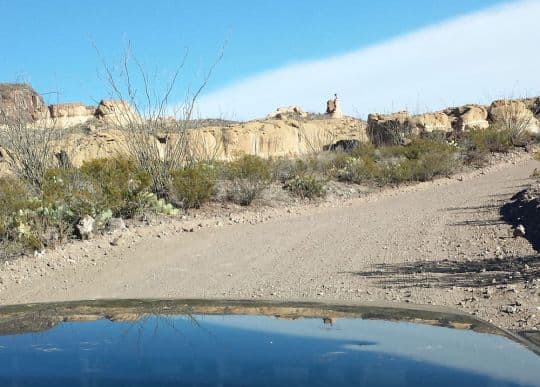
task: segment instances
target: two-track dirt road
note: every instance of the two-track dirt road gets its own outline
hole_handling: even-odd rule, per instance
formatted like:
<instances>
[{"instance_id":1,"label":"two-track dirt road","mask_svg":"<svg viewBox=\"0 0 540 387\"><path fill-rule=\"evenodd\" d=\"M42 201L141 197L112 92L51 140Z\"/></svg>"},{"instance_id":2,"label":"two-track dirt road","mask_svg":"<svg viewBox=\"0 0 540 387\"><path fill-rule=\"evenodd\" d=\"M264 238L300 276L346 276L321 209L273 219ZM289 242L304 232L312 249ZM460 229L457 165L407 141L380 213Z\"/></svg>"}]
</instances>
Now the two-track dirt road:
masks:
<instances>
[{"instance_id":1,"label":"two-track dirt road","mask_svg":"<svg viewBox=\"0 0 540 387\"><path fill-rule=\"evenodd\" d=\"M528 176L540 163L523 157L514 163L509 163L459 178L445 179L356 199L335 207L315 207L289 213L282 209L271 219L257 224L225 222L222 226L197 228L195 232L184 232L174 223L147 228L131 228L111 245L112 236L91 242L76 242L48 255L47 259L37 258L9 264L0 270L0 304L100 298L258 298L355 300L361 302L382 300L425 304L429 303L463 309L502 326L516 328L539 328L539 280L527 277L527 270L534 270L538 264L536 253L524 238L511 238L511 227L499 219L499 206L530 181ZM516 306L512 313L500 311L508 305Z\"/></svg>"}]
</instances>

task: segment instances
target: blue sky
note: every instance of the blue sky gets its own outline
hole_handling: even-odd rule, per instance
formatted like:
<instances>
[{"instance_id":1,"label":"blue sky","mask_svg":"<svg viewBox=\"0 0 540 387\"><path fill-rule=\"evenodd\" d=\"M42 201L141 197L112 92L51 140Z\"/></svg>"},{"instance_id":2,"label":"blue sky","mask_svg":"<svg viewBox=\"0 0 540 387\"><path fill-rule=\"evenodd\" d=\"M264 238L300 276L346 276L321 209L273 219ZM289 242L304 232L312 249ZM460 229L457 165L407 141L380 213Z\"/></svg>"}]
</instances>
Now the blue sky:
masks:
<instances>
[{"instance_id":1,"label":"blue sky","mask_svg":"<svg viewBox=\"0 0 540 387\"><path fill-rule=\"evenodd\" d=\"M0 12L3 16L0 31L2 52L10 54L0 56L0 81L29 81L40 93L59 92L47 95L50 102L79 101L91 104L107 95L107 83L98 75L103 73L99 59L92 45L93 41L110 64L118 63L127 41L131 43L135 53L146 69L157 74L155 79L163 79L172 72L181 60L185 49L189 47L188 64L185 68L185 79L198 80L217 56L221 46L227 41L225 55L213 75L201 108L204 114L246 118L259 115L276 107L279 96L266 96L250 112L240 111L239 107L227 107L227 101L215 101L219 98L245 104L240 96L229 94L238 86L283 69L319 61L331 60L373 48L427 28L436 28L471 15L480 15L501 5L511 7L523 2L490 0L344 1L299 0L295 1L211 1L207 0L191 1L74 1L0 0ZM262 84L253 88L239 91L242 97L256 103L265 92ZM321 88L313 91L322 102L347 80L336 79L336 87ZM283 99L283 104L294 103L315 109L315 101L298 94L294 101ZM388 71L399 74L399 63L409 59L389 55L388 61L397 64ZM303 88L311 89L313 79L305 79L306 85L295 84L291 93L284 89L285 96ZM349 93L348 107L363 115L354 102L355 96ZM400 106L399 96L392 92L388 97L396 107ZM420 55L429 56L431 47L425 47ZM279 77L265 80L271 83L283 81ZM495 65L486 58L485 66ZM448 42L440 43L451 45L453 40L448 36ZM431 106L437 106L436 102L425 101ZM361 71L369 75L370 67ZM175 97L181 100L180 91ZM380 108L376 102L372 108Z\"/></svg>"}]
</instances>

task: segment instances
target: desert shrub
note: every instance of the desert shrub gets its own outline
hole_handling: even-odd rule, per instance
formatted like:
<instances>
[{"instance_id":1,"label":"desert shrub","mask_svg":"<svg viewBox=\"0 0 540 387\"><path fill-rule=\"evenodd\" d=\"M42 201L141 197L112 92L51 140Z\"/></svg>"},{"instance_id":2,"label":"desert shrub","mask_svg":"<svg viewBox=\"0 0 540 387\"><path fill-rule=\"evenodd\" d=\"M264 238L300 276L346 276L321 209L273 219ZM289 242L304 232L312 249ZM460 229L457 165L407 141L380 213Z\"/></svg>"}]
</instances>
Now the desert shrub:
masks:
<instances>
[{"instance_id":1,"label":"desert shrub","mask_svg":"<svg viewBox=\"0 0 540 387\"><path fill-rule=\"evenodd\" d=\"M18 180L10 178L1 178L0 183L0 220L0 259L5 259L27 251L40 250L45 246L50 246L66 238L72 230L73 213L64 206L58 207L46 206L40 198L29 196L27 187Z\"/></svg>"},{"instance_id":2,"label":"desert shrub","mask_svg":"<svg viewBox=\"0 0 540 387\"><path fill-rule=\"evenodd\" d=\"M318 197L324 197L326 194L325 183L321 180L312 175L297 175L292 178L286 181L284 185L284 188L291 192L294 195L304 198L312 199Z\"/></svg>"},{"instance_id":3,"label":"desert shrub","mask_svg":"<svg viewBox=\"0 0 540 387\"><path fill-rule=\"evenodd\" d=\"M272 179L272 175L271 162L263 159L257 156L249 155L245 155L227 166L227 174L233 185L228 193L228 198L235 203L242 205L249 205L254 200L260 196L264 189L268 187Z\"/></svg>"},{"instance_id":4,"label":"desert shrub","mask_svg":"<svg viewBox=\"0 0 540 387\"><path fill-rule=\"evenodd\" d=\"M375 158L376 154L376 147L371 143L361 143L359 146L351 150L348 154L352 157L366 159Z\"/></svg>"},{"instance_id":5,"label":"desert shrub","mask_svg":"<svg viewBox=\"0 0 540 387\"><path fill-rule=\"evenodd\" d=\"M510 130L500 129L491 126L485 129L474 129L467 133L466 138L469 151L484 152L484 153L495 152L506 153L512 148L513 144L512 133Z\"/></svg>"},{"instance_id":6,"label":"desert shrub","mask_svg":"<svg viewBox=\"0 0 540 387\"><path fill-rule=\"evenodd\" d=\"M17 213L25 208L29 199L27 195L27 192L21 183L16 178L0 178L0 247L3 254L0 254L0 259L5 259L4 254L7 254L8 242L13 242L16 238L14 217Z\"/></svg>"},{"instance_id":7,"label":"desert shrub","mask_svg":"<svg viewBox=\"0 0 540 387\"><path fill-rule=\"evenodd\" d=\"M64 206L70 209L73 213L74 223L78 218L88 214L94 216L101 208L101 191L97 189L92 182L79 169L73 168L54 168L48 170L45 175L42 186L42 200L44 205L48 207L57 207Z\"/></svg>"},{"instance_id":8,"label":"desert shrub","mask_svg":"<svg viewBox=\"0 0 540 387\"><path fill-rule=\"evenodd\" d=\"M22 209L26 208L29 199L28 196L28 192L20 181L14 178L8 177L2 177L0 180L0 219L3 220Z\"/></svg>"},{"instance_id":9,"label":"desert shrub","mask_svg":"<svg viewBox=\"0 0 540 387\"><path fill-rule=\"evenodd\" d=\"M338 180L359 184L372 181L381 176L381 169L374 159L370 158L360 158L349 157L345 161L343 166L337 172L337 176Z\"/></svg>"},{"instance_id":10,"label":"desert shrub","mask_svg":"<svg viewBox=\"0 0 540 387\"><path fill-rule=\"evenodd\" d=\"M378 178L381 173L380 165L377 164L377 158L380 153L374 145L370 143L365 143L354 149L348 154L338 154L335 160L335 170L337 171L336 176L338 180L350 182L358 184Z\"/></svg>"},{"instance_id":11,"label":"desert shrub","mask_svg":"<svg viewBox=\"0 0 540 387\"><path fill-rule=\"evenodd\" d=\"M298 175L303 175L307 173L311 170L316 170L317 166L313 158L308 158L307 160L301 159L296 159L280 158L278 159L271 160L272 179L279 181L283 183L292 178Z\"/></svg>"},{"instance_id":12,"label":"desert shrub","mask_svg":"<svg viewBox=\"0 0 540 387\"><path fill-rule=\"evenodd\" d=\"M21 241L28 250L40 250L46 247L53 246L60 242L65 241L68 237L74 233L74 227L76 216L68 207L62 205L56 206L42 206L35 209L28 209L21 211L16 215L15 219L18 235L18 240Z\"/></svg>"},{"instance_id":13,"label":"desert shrub","mask_svg":"<svg viewBox=\"0 0 540 387\"><path fill-rule=\"evenodd\" d=\"M443 141L425 138L415 138L407 145L393 150L397 155L401 155L404 159L393 164L387 169L383 175L390 183L399 183L409 181L425 181L430 180L438 176L444 176L453 172L459 165L459 155L457 145Z\"/></svg>"},{"instance_id":14,"label":"desert shrub","mask_svg":"<svg viewBox=\"0 0 540 387\"><path fill-rule=\"evenodd\" d=\"M496 130L504 133L510 138L511 146L524 146L531 140L531 136L529 133L529 129L534 119L534 116L525 105L519 102L507 100L508 101L503 101L503 106L500 106L499 111L496 115L492 117L493 122L491 126ZM534 110L535 106L530 107Z\"/></svg>"},{"instance_id":15,"label":"desert shrub","mask_svg":"<svg viewBox=\"0 0 540 387\"><path fill-rule=\"evenodd\" d=\"M127 217L131 217L143 210L145 205L143 193L148 191L151 180L148 174L136 168L134 163L127 159L121 158L114 158L110 159L98 159L84 163L80 169L80 173L88 178L98 195L97 210L111 209L114 216Z\"/></svg>"},{"instance_id":16,"label":"desert shrub","mask_svg":"<svg viewBox=\"0 0 540 387\"><path fill-rule=\"evenodd\" d=\"M199 163L177 171L173 171L170 191L172 197L176 202L180 203L183 208L197 208L210 199L215 189L216 175L215 168L211 165L203 163Z\"/></svg>"},{"instance_id":17,"label":"desert shrub","mask_svg":"<svg viewBox=\"0 0 540 387\"><path fill-rule=\"evenodd\" d=\"M424 181L432 179L437 176L446 175L454 171L459 164L458 149L455 145L441 141L429 139L415 138L406 146L390 146L377 149L367 149L362 152L359 157L351 157L347 159L345 165L338 171L338 179L358 184L369 182L381 185L390 184L397 184L410 181Z\"/></svg>"}]
</instances>

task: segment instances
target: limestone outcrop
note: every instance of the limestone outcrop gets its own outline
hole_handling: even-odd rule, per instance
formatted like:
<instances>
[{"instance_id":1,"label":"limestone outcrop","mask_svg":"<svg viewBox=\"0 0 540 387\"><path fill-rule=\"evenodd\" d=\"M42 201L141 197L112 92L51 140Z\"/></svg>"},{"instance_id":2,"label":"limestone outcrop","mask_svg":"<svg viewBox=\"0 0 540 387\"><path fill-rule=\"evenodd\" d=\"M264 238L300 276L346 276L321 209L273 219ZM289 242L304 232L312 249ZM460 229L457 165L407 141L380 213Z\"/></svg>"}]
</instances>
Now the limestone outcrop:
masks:
<instances>
[{"instance_id":1,"label":"limestone outcrop","mask_svg":"<svg viewBox=\"0 0 540 387\"><path fill-rule=\"evenodd\" d=\"M48 111L43 99L31 86L25 84L5 83L0 83L0 111L8 117L13 119L22 120L26 122L35 120L46 116Z\"/></svg>"}]
</instances>

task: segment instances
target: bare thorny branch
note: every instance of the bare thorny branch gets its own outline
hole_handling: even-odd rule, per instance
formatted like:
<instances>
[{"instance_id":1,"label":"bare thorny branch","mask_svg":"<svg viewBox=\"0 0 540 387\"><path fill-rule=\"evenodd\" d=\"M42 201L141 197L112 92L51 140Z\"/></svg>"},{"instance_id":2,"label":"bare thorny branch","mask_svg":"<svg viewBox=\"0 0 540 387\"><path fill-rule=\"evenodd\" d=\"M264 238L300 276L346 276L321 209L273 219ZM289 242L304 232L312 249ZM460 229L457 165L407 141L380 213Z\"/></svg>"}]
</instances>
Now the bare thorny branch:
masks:
<instances>
[{"instance_id":1,"label":"bare thorny branch","mask_svg":"<svg viewBox=\"0 0 540 387\"><path fill-rule=\"evenodd\" d=\"M142 64L132 53L130 46L124 55L122 65L122 74L116 76L113 70L102 57L97 47L94 46L105 70L107 80L115 98L122 101L123 108L116 117L117 125L126 133L126 149L128 156L134 160L138 166L152 178L153 191L161 196L167 196L168 185L171 172L195 162L200 151L195 149L190 149L188 138L188 125L191 120L196 102L202 92L207 85L216 67L223 57L224 53L224 46L220 51L219 55L206 73L201 83L194 93L186 96L185 101L179 106L170 108L170 99L185 66L188 55L187 49L181 61L166 85L162 94L158 95L156 88L152 86L147 72ZM134 77L140 77L142 84L142 97L137 96L138 90L134 82ZM135 65L135 71L130 67L130 59ZM124 88L119 85L120 81L125 83ZM143 99L144 105L140 104Z\"/></svg>"},{"instance_id":2,"label":"bare thorny branch","mask_svg":"<svg viewBox=\"0 0 540 387\"><path fill-rule=\"evenodd\" d=\"M22 101L15 101L16 108L14 113L10 114L3 110L0 110L0 144L4 149L7 156L6 161L11 170L23 181L27 183L38 192L40 191L46 171L55 165L53 147L53 143L59 136L59 132L56 127L56 122L53 120L38 126L25 118L22 111L24 107ZM43 123L49 120L41 120Z\"/></svg>"}]
</instances>

